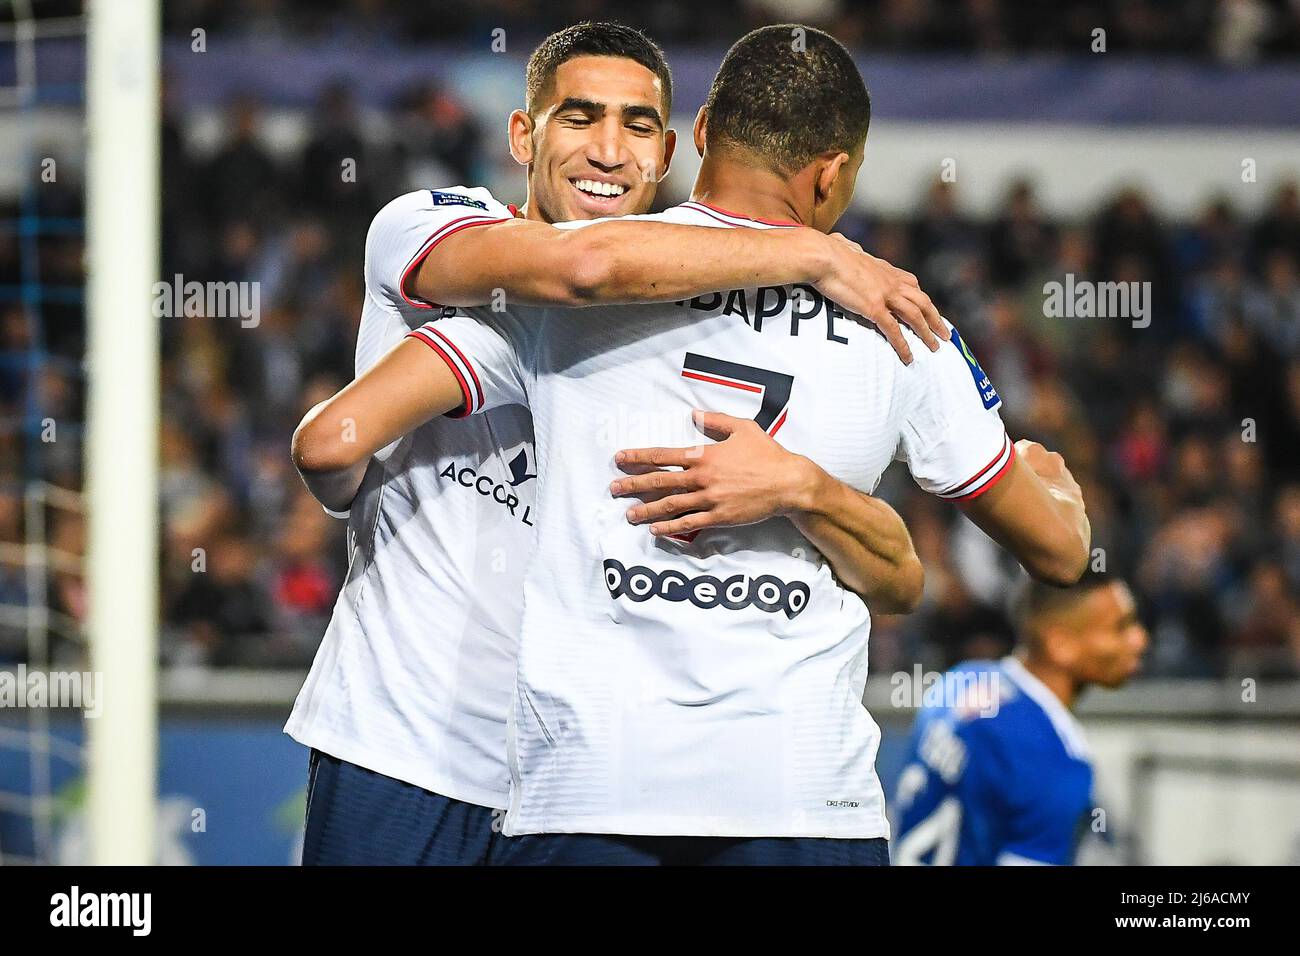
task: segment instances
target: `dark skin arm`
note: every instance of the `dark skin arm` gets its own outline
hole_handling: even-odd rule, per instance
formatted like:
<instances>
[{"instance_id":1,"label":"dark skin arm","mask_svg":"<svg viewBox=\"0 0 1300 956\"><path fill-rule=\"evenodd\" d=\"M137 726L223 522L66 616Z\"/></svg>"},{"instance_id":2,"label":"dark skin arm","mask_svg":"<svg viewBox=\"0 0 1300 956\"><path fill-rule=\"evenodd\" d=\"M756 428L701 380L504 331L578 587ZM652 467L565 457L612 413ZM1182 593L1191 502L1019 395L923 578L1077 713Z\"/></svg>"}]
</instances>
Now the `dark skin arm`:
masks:
<instances>
[{"instance_id":1,"label":"dark skin arm","mask_svg":"<svg viewBox=\"0 0 1300 956\"><path fill-rule=\"evenodd\" d=\"M887 503L849 487L805 457L788 452L753 421L712 412L696 412L696 422L716 443L684 448L640 448L619 452L615 460L621 469L644 472L616 480L611 487L612 494L642 497L644 502L629 509L628 520L635 524L650 524L649 531L657 536L676 535L706 528L750 524L777 516L787 516L829 562L841 584L860 595L873 613L909 613L921 600L924 573L903 520Z\"/></svg>"},{"instance_id":2,"label":"dark skin arm","mask_svg":"<svg viewBox=\"0 0 1300 956\"><path fill-rule=\"evenodd\" d=\"M1030 575L1041 581L1065 587L1077 582L1087 567L1091 544L1091 532L1080 487L1066 467L1062 456L1028 440L1016 441L1016 456L1007 475L985 493L969 502L959 504L960 509L989 536L1013 554Z\"/></svg>"}]
</instances>

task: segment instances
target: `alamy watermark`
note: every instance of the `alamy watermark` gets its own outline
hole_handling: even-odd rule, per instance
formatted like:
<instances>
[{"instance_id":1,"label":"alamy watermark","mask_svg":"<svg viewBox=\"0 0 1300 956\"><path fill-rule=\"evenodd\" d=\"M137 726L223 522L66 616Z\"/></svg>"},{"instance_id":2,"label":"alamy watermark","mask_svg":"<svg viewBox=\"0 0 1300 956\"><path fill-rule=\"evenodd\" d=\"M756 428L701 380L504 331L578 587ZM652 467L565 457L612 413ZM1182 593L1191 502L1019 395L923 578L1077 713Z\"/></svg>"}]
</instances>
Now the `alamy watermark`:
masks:
<instances>
[{"instance_id":1,"label":"alamy watermark","mask_svg":"<svg viewBox=\"0 0 1300 956\"><path fill-rule=\"evenodd\" d=\"M924 671L919 663L910 671L896 671L890 678L891 689L890 704L896 708L943 707L985 717L997 716L1001 699L1000 675L995 671L954 671L942 672Z\"/></svg>"},{"instance_id":2,"label":"alamy watermark","mask_svg":"<svg viewBox=\"0 0 1300 956\"><path fill-rule=\"evenodd\" d=\"M74 708L82 710L85 717L96 718L102 713L103 697L103 674L98 672L50 671L29 670L25 664L19 664L14 671L0 671L0 709Z\"/></svg>"},{"instance_id":3,"label":"alamy watermark","mask_svg":"<svg viewBox=\"0 0 1300 956\"><path fill-rule=\"evenodd\" d=\"M1067 273L1062 281L1047 281L1043 287L1044 302L1043 314L1050 318L1128 318L1134 328L1145 328L1150 325L1152 301L1151 282L1096 282L1088 280L1076 280L1074 274Z\"/></svg>"},{"instance_id":4,"label":"alamy watermark","mask_svg":"<svg viewBox=\"0 0 1300 956\"><path fill-rule=\"evenodd\" d=\"M152 314L157 318L201 317L216 318L239 318L243 328L255 328L260 322L260 284L255 281L201 282L193 280L187 282L182 274L177 273L171 282L159 281L152 286Z\"/></svg>"},{"instance_id":5,"label":"alamy watermark","mask_svg":"<svg viewBox=\"0 0 1300 956\"><path fill-rule=\"evenodd\" d=\"M146 892L103 892L83 891L74 883L69 891L56 893L50 897L50 925L57 928L102 927L129 928L134 936L148 936L151 932L152 893Z\"/></svg>"}]
</instances>

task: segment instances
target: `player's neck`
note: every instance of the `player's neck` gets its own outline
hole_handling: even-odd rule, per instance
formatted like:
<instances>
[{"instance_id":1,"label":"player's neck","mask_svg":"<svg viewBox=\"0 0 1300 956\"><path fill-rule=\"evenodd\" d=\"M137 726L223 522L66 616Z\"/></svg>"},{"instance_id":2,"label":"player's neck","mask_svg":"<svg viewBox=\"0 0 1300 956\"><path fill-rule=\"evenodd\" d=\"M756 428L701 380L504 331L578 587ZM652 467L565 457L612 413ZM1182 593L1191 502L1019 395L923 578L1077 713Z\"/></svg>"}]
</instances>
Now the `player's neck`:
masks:
<instances>
[{"instance_id":1,"label":"player's neck","mask_svg":"<svg viewBox=\"0 0 1300 956\"><path fill-rule=\"evenodd\" d=\"M1028 655L1017 654L1017 658L1025 669L1051 691L1067 709L1072 709L1077 699L1080 688L1068 673L1041 660Z\"/></svg>"},{"instance_id":2,"label":"player's neck","mask_svg":"<svg viewBox=\"0 0 1300 956\"><path fill-rule=\"evenodd\" d=\"M749 218L771 222L805 224L811 219L811 209L804 209L797 200L788 180L771 171L725 160L716 160L709 154L702 165L691 194L692 200Z\"/></svg>"}]
</instances>

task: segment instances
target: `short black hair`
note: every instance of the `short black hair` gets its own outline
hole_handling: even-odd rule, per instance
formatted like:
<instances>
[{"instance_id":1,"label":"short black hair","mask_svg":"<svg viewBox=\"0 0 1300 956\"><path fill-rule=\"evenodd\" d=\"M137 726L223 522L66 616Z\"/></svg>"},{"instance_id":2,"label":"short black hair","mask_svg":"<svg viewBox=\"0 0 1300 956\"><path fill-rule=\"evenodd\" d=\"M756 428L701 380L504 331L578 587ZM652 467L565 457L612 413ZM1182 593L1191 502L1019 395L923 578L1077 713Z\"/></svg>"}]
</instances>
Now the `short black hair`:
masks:
<instances>
[{"instance_id":1,"label":"short black hair","mask_svg":"<svg viewBox=\"0 0 1300 956\"><path fill-rule=\"evenodd\" d=\"M1076 584L1066 587L1049 584L1026 577L1012 603L1012 611L1018 634L1022 640L1027 637L1030 623L1044 614L1049 614L1071 607L1094 591L1116 583L1126 583L1118 576L1111 573L1088 568Z\"/></svg>"},{"instance_id":2,"label":"short black hair","mask_svg":"<svg viewBox=\"0 0 1300 956\"><path fill-rule=\"evenodd\" d=\"M842 151L851 155L865 141L870 121L870 96L864 81L847 49L830 35L814 28L795 24L779 24L754 30L737 41L727 53L707 96L707 147L748 151L780 174L790 176L827 151Z\"/></svg>"},{"instance_id":3,"label":"short black hair","mask_svg":"<svg viewBox=\"0 0 1300 956\"><path fill-rule=\"evenodd\" d=\"M562 64L572 59L583 56L608 56L629 58L657 75L662 83L665 115L672 110L672 76L662 49L641 31L618 23L585 21L562 29L546 37L531 55L526 67L526 109L531 115Z\"/></svg>"}]
</instances>

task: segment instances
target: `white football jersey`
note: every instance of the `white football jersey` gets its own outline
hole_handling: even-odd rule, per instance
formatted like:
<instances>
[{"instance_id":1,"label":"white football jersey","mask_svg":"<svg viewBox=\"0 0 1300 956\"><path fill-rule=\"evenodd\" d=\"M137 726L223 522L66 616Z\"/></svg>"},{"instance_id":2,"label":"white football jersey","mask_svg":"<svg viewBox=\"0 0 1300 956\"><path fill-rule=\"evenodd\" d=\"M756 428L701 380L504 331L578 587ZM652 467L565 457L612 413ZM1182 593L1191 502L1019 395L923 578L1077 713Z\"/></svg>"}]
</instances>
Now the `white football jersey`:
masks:
<instances>
[{"instance_id":1,"label":"white football jersey","mask_svg":"<svg viewBox=\"0 0 1300 956\"><path fill-rule=\"evenodd\" d=\"M880 730L862 704L867 668L868 611L858 596L840 586L823 556L783 517L744 527L702 531L691 541L657 539L624 517L633 500L611 497L615 452L634 446L690 446L706 441L691 423L692 408L753 418L782 444L863 492L873 491L891 461L904 460L921 488L951 500L979 495L1005 474L1015 452L997 412L998 396L958 335L932 354L913 336L914 364L906 368L879 333L856 323L809 285L730 290L676 303L615 308L467 310L411 334L456 345L440 350L465 386L466 411L477 412L526 401L535 419L539 476L537 548L524 585L524 616L510 732L512 788L505 833L570 832L673 835L874 838L889 836L882 790L874 768ZM646 219L723 227L770 228L765 224L691 202Z\"/></svg>"},{"instance_id":2,"label":"white football jersey","mask_svg":"<svg viewBox=\"0 0 1300 956\"><path fill-rule=\"evenodd\" d=\"M507 716L514 679L523 572L534 535L536 474L530 415L515 405L464 421L434 420L382 451L372 463L348 517L349 571L327 631L285 729L296 740L334 756L449 797L489 807L505 807L510 781L505 760ZM481 188L410 192L390 202L374 219L367 238L365 270L366 300L357 344L356 373L361 374L440 307L420 301L406 284L416 266L440 240L464 228L509 219L514 213Z\"/></svg>"}]
</instances>

